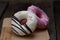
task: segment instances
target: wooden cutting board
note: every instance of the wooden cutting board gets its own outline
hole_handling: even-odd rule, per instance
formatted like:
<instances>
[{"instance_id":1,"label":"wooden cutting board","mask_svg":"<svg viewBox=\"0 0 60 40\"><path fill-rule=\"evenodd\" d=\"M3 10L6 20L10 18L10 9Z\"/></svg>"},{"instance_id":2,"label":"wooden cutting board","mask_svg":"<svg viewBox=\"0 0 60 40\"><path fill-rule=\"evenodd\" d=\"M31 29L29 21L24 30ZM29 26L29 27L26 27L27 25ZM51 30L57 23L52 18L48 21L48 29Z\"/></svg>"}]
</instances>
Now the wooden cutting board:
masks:
<instances>
[{"instance_id":1,"label":"wooden cutting board","mask_svg":"<svg viewBox=\"0 0 60 40\"><path fill-rule=\"evenodd\" d=\"M11 18L5 18L3 21L2 29L1 34L1 40L49 40L49 35L47 30L42 31L37 29L38 30L34 30L36 31L34 32L30 35L22 37L17 35L12 32L11 27Z\"/></svg>"}]
</instances>

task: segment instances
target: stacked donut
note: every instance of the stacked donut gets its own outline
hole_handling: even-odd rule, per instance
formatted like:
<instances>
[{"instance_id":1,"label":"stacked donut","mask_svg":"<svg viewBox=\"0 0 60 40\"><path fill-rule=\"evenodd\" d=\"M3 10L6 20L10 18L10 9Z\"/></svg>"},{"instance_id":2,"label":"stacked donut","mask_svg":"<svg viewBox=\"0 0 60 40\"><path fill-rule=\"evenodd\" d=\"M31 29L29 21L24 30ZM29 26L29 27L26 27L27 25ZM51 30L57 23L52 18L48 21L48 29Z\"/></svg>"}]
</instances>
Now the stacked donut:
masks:
<instances>
[{"instance_id":1,"label":"stacked donut","mask_svg":"<svg viewBox=\"0 0 60 40\"><path fill-rule=\"evenodd\" d=\"M14 14L14 16L12 18L12 24L11 22L13 32L17 34L18 35L22 36L30 34L33 32L34 32L34 31L36 28L37 27L41 29L46 29L47 27L47 25L49 21L49 19L45 12L39 8L33 5L31 6L29 6L27 10L28 11L20 11ZM22 20L25 19L27 20Z\"/></svg>"},{"instance_id":2,"label":"stacked donut","mask_svg":"<svg viewBox=\"0 0 60 40\"><path fill-rule=\"evenodd\" d=\"M36 14L34 15L36 15L38 20L37 25L38 23L38 28L42 29L46 29L47 27L47 25L49 21L49 19L46 13L41 9L33 5L31 6L29 6L27 10L32 12Z\"/></svg>"}]
</instances>

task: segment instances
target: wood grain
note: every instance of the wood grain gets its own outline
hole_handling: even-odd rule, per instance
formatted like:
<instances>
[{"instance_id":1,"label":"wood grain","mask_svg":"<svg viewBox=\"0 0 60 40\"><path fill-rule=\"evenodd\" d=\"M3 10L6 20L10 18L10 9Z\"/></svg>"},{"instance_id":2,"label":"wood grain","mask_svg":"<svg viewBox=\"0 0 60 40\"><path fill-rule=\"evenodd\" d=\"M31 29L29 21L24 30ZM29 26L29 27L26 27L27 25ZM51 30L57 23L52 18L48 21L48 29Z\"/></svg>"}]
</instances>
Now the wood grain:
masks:
<instances>
[{"instance_id":1,"label":"wood grain","mask_svg":"<svg viewBox=\"0 0 60 40\"><path fill-rule=\"evenodd\" d=\"M34 32L30 35L29 35L22 37L17 35L12 32L11 25L11 18L6 18L3 20L3 24L1 34L1 40L49 40L49 35L47 30L42 31L38 30L34 30L36 31Z\"/></svg>"}]
</instances>

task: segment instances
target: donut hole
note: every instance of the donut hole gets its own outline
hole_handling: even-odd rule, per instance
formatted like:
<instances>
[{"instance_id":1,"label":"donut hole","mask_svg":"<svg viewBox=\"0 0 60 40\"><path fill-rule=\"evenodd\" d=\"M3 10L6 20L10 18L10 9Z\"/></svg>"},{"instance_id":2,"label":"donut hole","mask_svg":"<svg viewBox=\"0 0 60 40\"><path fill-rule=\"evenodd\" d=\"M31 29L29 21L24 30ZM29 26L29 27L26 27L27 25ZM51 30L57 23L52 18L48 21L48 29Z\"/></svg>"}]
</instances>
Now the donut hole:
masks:
<instances>
[{"instance_id":1,"label":"donut hole","mask_svg":"<svg viewBox=\"0 0 60 40\"><path fill-rule=\"evenodd\" d=\"M26 24L27 20L28 19L23 19L21 20L20 21L21 26L22 25Z\"/></svg>"},{"instance_id":2,"label":"donut hole","mask_svg":"<svg viewBox=\"0 0 60 40\"><path fill-rule=\"evenodd\" d=\"M41 18L41 14L38 12L35 14L40 18Z\"/></svg>"}]
</instances>

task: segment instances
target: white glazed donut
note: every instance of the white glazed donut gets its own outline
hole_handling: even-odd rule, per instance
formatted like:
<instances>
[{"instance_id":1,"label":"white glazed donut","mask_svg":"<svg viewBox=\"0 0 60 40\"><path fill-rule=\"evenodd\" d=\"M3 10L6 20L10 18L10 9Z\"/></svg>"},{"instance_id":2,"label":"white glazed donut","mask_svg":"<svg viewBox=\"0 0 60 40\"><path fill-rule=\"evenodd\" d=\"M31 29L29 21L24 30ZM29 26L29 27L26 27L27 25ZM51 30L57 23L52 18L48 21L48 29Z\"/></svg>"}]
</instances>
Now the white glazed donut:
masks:
<instances>
[{"instance_id":1,"label":"white glazed donut","mask_svg":"<svg viewBox=\"0 0 60 40\"><path fill-rule=\"evenodd\" d=\"M37 23L37 19L35 14L29 11L20 11L16 13L15 14L12 18L12 23L11 23L14 34L15 33L22 36L25 35L27 35L33 32L36 28ZM27 20L26 24L25 25L21 25L19 21L23 19L26 18Z\"/></svg>"}]
</instances>

